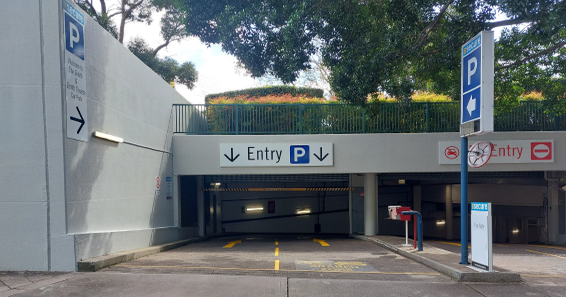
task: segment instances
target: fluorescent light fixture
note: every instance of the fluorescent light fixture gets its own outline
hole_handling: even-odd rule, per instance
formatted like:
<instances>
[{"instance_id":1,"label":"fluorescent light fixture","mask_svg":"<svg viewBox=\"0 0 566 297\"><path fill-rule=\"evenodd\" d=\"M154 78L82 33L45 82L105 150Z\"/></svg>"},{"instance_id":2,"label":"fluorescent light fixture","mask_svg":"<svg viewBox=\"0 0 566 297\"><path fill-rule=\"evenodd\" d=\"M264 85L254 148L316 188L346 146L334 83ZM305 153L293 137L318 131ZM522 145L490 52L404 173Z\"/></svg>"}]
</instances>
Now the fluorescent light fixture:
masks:
<instances>
[{"instance_id":1,"label":"fluorescent light fixture","mask_svg":"<svg viewBox=\"0 0 566 297\"><path fill-rule=\"evenodd\" d=\"M222 184L219 182L214 183L215 186L219 186Z\"/></svg>"},{"instance_id":2,"label":"fluorescent light fixture","mask_svg":"<svg viewBox=\"0 0 566 297\"><path fill-rule=\"evenodd\" d=\"M299 209L301 210L297 210L296 213L297 214L307 214L311 213L311 210L309 209Z\"/></svg>"},{"instance_id":3,"label":"fluorescent light fixture","mask_svg":"<svg viewBox=\"0 0 566 297\"><path fill-rule=\"evenodd\" d=\"M403 185L401 184L405 184L405 179L399 179L398 182L398 184Z\"/></svg>"},{"instance_id":4,"label":"fluorescent light fixture","mask_svg":"<svg viewBox=\"0 0 566 297\"><path fill-rule=\"evenodd\" d=\"M123 138L107 134L97 131L95 131L94 134L95 137L107 140L118 143L122 143L123 142Z\"/></svg>"},{"instance_id":5,"label":"fluorescent light fixture","mask_svg":"<svg viewBox=\"0 0 566 297\"><path fill-rule=\"evenodd\" d=\"M436 220L436 225L445 225L445 220L438 220L437 222Z\"/></svg>"},{"instance_id":6,"label":"fluorescent light fixture","mask_svg":"<svg viewBox=\"0 0 566 297\"><path fill-rule=\"evenodd\" d=\"M519 233L519 229L514 229L513 228L512 233L516 234Z\"/></svg>"},{"instance_id":7,"label":"fluorescent light fixture","mask_svg":"<svg viewBox=\"0 0 566 297\"><path fill-rule=\"evenodd\" d=\"M246 212L263 211L263 207L247 207L246 210Z\"/></svg>"}]
</instances>

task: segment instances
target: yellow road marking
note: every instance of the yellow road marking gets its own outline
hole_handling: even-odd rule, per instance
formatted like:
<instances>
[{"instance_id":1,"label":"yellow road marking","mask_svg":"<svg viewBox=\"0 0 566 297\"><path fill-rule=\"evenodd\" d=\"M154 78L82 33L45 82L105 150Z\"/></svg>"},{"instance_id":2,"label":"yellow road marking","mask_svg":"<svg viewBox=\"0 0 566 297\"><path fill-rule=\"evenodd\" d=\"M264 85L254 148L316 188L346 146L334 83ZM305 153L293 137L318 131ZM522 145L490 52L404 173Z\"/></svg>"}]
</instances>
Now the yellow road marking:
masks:
<instances>
[{"instance_id":1,"label":"yellow road marking","mask_svg":"<svg viewBox=\"0 0 566 297\"><path fill-rule=\"evenodd\" d=\"M275 245L278 245L278 241L275 241Z\"/></svg>"},{"instance_id":2,"label":"yellow road marking","mask_svg":"<svg viewBox=\"0 0 566 297\"><path fill-rule=\"evenodd\" d=\"M438 241L437 242L451 245L460 246L462 245L458 243L447 242L439 241ZM468 248L471 248L471 246L468 246Z\"/></svg>"},{"instance_id":3,"label":"yellow road marking","mask_svg":"<svg viewBox=\"0 0 566 297\"><path fill-rule=\"evenodd\" d=\"M495 246L504 247L509 247L507 245L495 244Z\"/></svg>"},{"instance_id":4,"label":"yellow road marking","mask_svg":"<svg viewBox=\"0 0 566 297\"><path fill-rule=\"evenodd\" d=\"M562 247L553 246L541 245L530 245L528 246L537 247L550 248L555 249L566 250L566 248Z\"/></svg>"},{"instance_id":5,"label":"yellow road marking","mask_svg":"<svg viewBox=\"0 0 566 297\"><path fill-rule=\"evenodd\" d=\"M279 248L276 248L275 251L275 256L278 256L279 254Z\"/></svg>"},{"instance_id":6,"label":"yellow road marking","mask_svg":"<svg viewBox=\"0 0 566 297\"><path fill-rule=\"evenodd\" d=\"M224 248L232 248L235 244L240 243L241 243L241 240L235 240L237 241L233 241L223 247Z\"/></svg>"},{"instance_id":7,"label":"yellow road marking","mask_svg":"<svg viewBox=\"0 0 566 297\"><path fill-rule=\"evenodd\" d=\"M279 260L276 260L275 263L274 270L279 270Z\"/></svg>"},{"instance_id":8,"label":"yellow road marking","mask_svg":"<svg viewBox=\"0 0 566 297\"><path fill-rule=\"evenodd\" d=\"M143 268L165 268L188 269L198 269L205 270L203 269L220 270L231 270L254 271L273 271L276 269L264 269L242 268L236 268L214 267L200 267L178 266L167 266L137 265L119 264L114 267L120 267ZM367 274L371 274L410 275L440 275L440 273L412 272L381 272L371 271L367 272L363 271L352 271L348 272L338 271L331 271L309 270L299 270L281 269L277 271L292 272L310 272L317 271L315 272L334 273L350 273Z\"/></svg>"},{"instance_id":9,"label":"yellow road marking","mask_svg":"<svg viewBox=\"0 0 566 297\"><path fill-rule=\"evenodd\" d=\"M566 275L541 275L525 274L521 274L521 277L533 277L550 278L566 278Z\"/></svg>"},{"instance_id":10,"label":"yellow road marking","mask_svg":"<svg viewBox=\"0 0 566 297\"><path fill-rule=\"evenodd\" d=\"M551 256L560 258L565 259L566 259L566 257L559 256L555 255L542 252L535 251L527 249L526 251L532 252L533 253L537 253Z\"/></svg>"},{"instance_id":11,"label":"yellow road marking","mask_svg":"<svg viewBox=\"0 0 566 297\"><path fill-rule=\"evenodd\" d=\"M327 244L326 241L319 239L314 238L313 241L318 242L322 245L320 246L329 246L328 242Z\"/></svg>"}]
</instances>

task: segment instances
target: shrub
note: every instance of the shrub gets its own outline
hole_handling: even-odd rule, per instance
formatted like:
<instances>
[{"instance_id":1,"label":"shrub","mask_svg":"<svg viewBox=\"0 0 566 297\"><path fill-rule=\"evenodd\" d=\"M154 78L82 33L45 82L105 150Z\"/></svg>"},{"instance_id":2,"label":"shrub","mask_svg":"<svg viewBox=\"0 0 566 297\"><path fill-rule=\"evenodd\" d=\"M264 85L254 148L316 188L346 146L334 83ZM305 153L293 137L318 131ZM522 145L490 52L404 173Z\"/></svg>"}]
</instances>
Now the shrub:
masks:
<instances>
[{"instance_id":1,"label":"shrub","mask_svg":"<svg viewBox=\"0 0 566 297\"><path fill-rule=\"evenodd\" d=\"M211 100L215 98L223 97L228 98L234 98L243 96L250 97L262 97L272 95L278 95L289 94L292 96L296 96L300 95L304 97L311 98L323 98L325 92L321 89L313 88L309 88L289 86L269 86L266 87L246 89L215 94L210 94L205 96L205 101L207 104Z\"/></svg>"}]
</instances>

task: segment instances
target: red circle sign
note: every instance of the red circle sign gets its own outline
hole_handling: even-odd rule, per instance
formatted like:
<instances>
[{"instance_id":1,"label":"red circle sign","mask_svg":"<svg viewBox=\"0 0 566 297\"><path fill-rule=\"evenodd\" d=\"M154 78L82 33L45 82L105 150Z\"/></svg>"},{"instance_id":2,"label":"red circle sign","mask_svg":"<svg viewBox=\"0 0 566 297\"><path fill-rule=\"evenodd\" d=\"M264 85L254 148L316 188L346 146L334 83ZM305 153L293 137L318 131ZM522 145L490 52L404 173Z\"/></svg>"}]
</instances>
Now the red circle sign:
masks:
<instances>
[{"instance_id":1,"label":"red circle sign","mask_svg":"<svg viewBox=\"0 0 566 297\"><path fill-rule=\"evenodd\" d=\"M458 148L454 146L450 146L446 148L444 154L445 152L445 156L449 159L454 159L458 158L459 154L460 153Z\"/></svg>"}]
</instances>

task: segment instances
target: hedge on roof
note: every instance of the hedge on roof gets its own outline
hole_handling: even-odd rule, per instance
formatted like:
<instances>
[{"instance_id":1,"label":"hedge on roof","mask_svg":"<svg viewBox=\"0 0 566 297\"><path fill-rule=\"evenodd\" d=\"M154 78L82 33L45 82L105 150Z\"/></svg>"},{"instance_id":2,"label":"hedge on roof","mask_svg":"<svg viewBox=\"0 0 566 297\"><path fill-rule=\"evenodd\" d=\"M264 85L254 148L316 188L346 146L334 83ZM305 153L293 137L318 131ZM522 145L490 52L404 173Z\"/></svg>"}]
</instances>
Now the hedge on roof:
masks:
<instances>
[{"instance_id":1,"label":"hedge on roof","mask_svg":"<svg viewBox=\"0 0 566 297\"><path fill-rule=\"evenodd\" d=\"M219 97L238 97L244 95L251 97L261 97L271 95L276 95L289 94L293 96L301 95L308 98L314 97L317 98L323 98L325 92L321 89L315 88L298 87L290 86L267 86L269 87L254 88L246 89L215 94L209 94L205 96L205 101L207 104L209 100Z\"/></svg>"}]
</instances>

